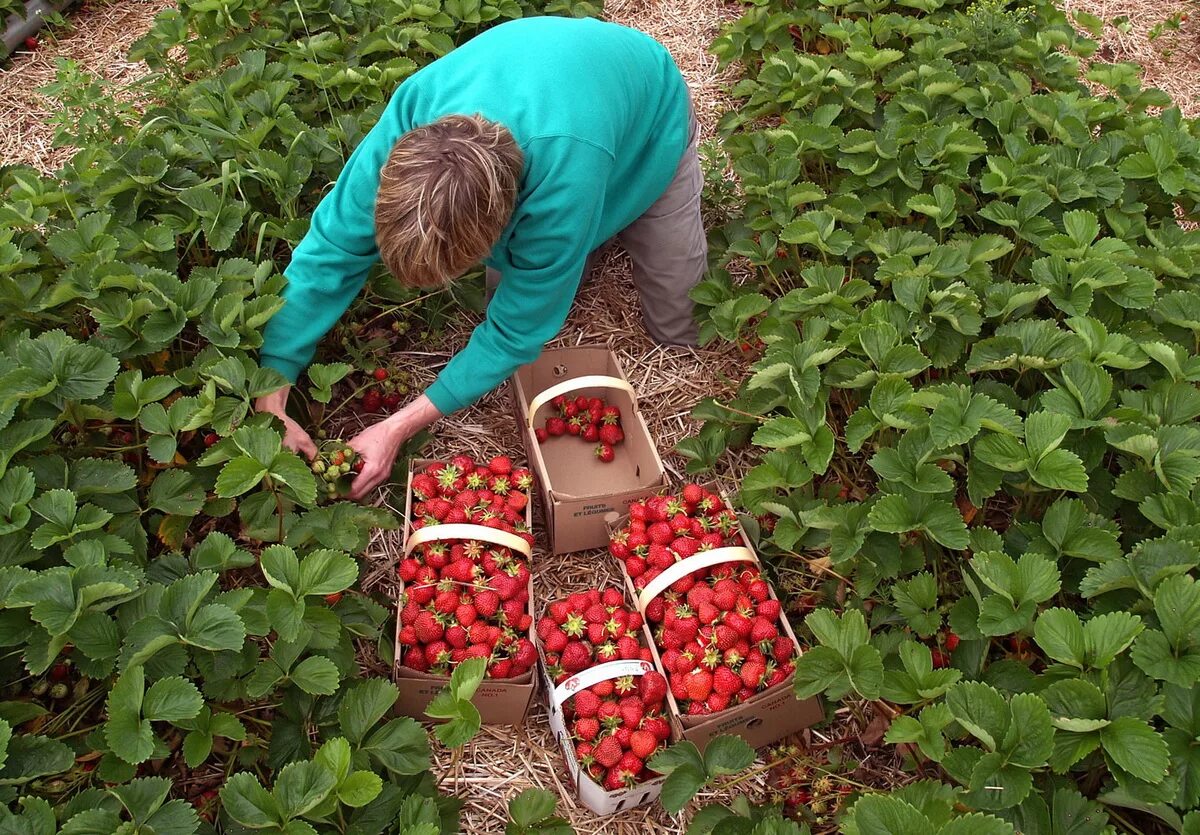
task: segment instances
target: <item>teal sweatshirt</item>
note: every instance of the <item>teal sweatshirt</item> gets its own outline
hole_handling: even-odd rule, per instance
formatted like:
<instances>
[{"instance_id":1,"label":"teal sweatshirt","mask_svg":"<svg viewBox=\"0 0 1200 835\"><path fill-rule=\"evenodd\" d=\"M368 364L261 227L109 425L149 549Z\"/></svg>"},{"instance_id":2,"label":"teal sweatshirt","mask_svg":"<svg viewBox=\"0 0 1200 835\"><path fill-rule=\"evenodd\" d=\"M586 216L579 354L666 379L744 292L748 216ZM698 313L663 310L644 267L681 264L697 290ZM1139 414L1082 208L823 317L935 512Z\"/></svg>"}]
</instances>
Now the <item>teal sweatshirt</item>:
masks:
<instances>
[{"instance_id":1,"label":"teal sweatshirt","mask_svg":"<svg viewBox=\"0 0 1200 835\"><path fill-rule=\"evenodd\" d=\"M485 262L502 276L484 320L425 393L444 415L465 407L504 381L518 366L533 361L564 324L579 285L586 256L640 216L668 187L686 146L689 104L685 83L666 49L644 33L598 20L544 17L515 20L492 28L410 76L393 95L379 121L352 154L338 180L314 212L309 231L295 249L286 274L285 305L267 324L261 360L293 381L312 359L317 342L331 329L361 289L378 256L374 235L374 206L380 172L393 145L405 132L451 114L478 115L506 126L521 148L524 162L514 214Z\"/></svg>"}]
</instances>

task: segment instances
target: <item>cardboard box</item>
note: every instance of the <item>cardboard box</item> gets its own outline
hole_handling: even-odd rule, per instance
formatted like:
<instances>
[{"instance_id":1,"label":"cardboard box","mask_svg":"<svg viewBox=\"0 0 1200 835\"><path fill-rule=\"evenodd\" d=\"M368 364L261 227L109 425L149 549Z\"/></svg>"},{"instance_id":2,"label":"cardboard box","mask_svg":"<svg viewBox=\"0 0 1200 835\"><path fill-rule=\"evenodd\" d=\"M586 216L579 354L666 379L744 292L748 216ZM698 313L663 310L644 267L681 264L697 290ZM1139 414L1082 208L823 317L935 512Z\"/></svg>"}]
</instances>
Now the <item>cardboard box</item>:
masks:
<instances>
[{"instance_id":1,"label":"cardboard box","mask_svg":"<svg viewBox=\"0 0 1200 835\"><path fill-rule=\"evenodd\" d=\"M642 675L655 669L652 663L639 660L614 661L594 666L566 680L560 685L555 685L548 675L542 647L539 642L538 647L541 675L547 695L550 728L561 748L567 767L567 773L575 789L576 798L596 815L605 816L651 803L659 798L666 778L662 775L623 790L610 792L585 773L575 755L574 746L568 729L564 706L574 692L602 681L629 675ZM678 740L678 736L673 724L671 744Z\"/></svg>"},{"instance_id":2,"label":"cardboard box","mask_svg":"<svg viewBox=\"0 0 1200 835\"><path fill-rule=\"evenodd\" d=\"M817 699L798 700L793 693L793 676L784 681L759 693L747 701L712 715L695 717L684 714L669 689L667 697L673 722L682 738L692 741L702 751L711 739L724 733L742 737L751 747L760 748L819 723L824 719L823 709ZM699 554L677 563L681 574L688 574L705 566L732 561L745 561L760 564L746 533L739 528L742 547L717 549ZM647 621L642 628L658 669L666 673L650 625ZM640 611L644 612L639 593L623 564L618 560L628 594ZM802 648L785 614L780 612L781 630L795 645L797 658L802 652ZM612 514L606 521L607 531L612 532L626 524L627 515ZM728 498L713 484L705 484L706 490L719 493L728 506ZM770 597L777 599L774 589L768 584Z\"/></svg>"},{"instance_id":3,"label":"cardboard box","mask_svg":"<svg viewBox=\"0 0 1200 835\"><path fill-rule=\"evenodd\" d=\"M637 406L636 396L613 353L605 347L582 346L547 350L533 363L517 369L511 381L515 409L530 464L535 474L552 554L561 554L602 547L607 544L606 515L625 512L631 501L667 485L666 475L654 441ZM572 436L554 437L539 445L533 430L550 415L550 400L558 393L602 398L619 408L625 441L616 448L615 461L603 464L594 457L594 446Z\"/></svg>"},{"instance_id":4,"label":"cardboard box","mask_svg":"<svg viewBox=\"0 0 1200 835\"><path fill-rule=\"evenodd\" d=\"M483 724L518 725L523 723L537 686L535 671L531 670L521 676L508 679L485 678L470 701L479 709ZM450 677L425 673L402 665L402 650L399 637L401 627L398 601L397 606L393 676L399 690L395 713L428 722L425 710L433 699L448 683ZM439 538L444 534L451 534L450 540L474 538L482 539L502 532L476 525L435 525L420 529L417 533L431 531ZM411 481L415 472L435 461L428 459L418 459L411 462L406 487L404 540L406 555L414 533L411 527L412 503ZM532 576L530 582L530 596L527 606L531 621L528 637L534 642ZM531 508L527 505L526 522L532 527ZM404 587L402 582L400 592L402 600ZM528 549L528 543L520 542Z\"/></svg>"}]
</instances>

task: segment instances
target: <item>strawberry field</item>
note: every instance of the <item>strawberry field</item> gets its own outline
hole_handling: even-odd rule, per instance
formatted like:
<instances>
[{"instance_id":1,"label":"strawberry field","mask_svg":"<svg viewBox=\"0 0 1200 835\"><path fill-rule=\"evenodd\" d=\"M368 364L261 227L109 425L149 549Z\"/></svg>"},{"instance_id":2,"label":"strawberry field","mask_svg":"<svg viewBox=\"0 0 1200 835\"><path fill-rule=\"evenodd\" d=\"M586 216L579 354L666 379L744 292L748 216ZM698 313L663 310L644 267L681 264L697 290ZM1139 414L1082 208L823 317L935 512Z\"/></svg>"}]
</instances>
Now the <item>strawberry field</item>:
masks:
<instances>
[{"instance_id":1,"label":"strawberry field","mask_svg":"<svg viewBox=\"0 0 1200 835\"><path fill-rule=\"evenodd\" d=\"M705 154L711 273L694 291L705 349L654 363L697 384L651 417L664 445L671 492L632 506L606 550L551 558L543 548L536 499L504 391L411 442L382 501L346 501L358 461L341 440L422 390L433 362L483 304L478 275L436 295L404 290L380 267L297 387L292 413L321 438L316 464L285 449L281 424L250 406L285 380L257 363L263 326L281 306L282 271L315 206L402 79L492 24L529 14L602 15L587 0L446 0L442 2L187 0L161 14L130 54L150 68L133 105L125 92L66 63L54 85L56 142L75 152L52 176L19 164L0 167L0 794L0 831L210 833L688 832L696 835L1200 833L1200 390L1200 128L1127 64L1105 64L1094 52L1106 22L1041 0L759 0L739 6L708 48L733 81ZM488 683L533 681L540 665L556 685L605 661L648 666L555 704L587 778L613 791L662 782L659 802L597 819L573 798L539 693L524 727L482 726L472 696ZM820 698L821 723L757 752L731 734L700 750L664 719L670 708L696 719L733 708L791 677L796 699ZM565 401L537 427L551 443L606 442L596 468L619 467L629 416ZM666 398L613 318L573 317L563 343L612 342L634 361L626 370L645 402ZM404 532L463 522L495 528L495 548L429 545L401 554ZM656 579L698 552L743 546L755 565ZM441 681L420 722L392 711L409 680L397 670ZM631 598L652 586L660 593L642 615Z\"/></svg>"}]
</instances>

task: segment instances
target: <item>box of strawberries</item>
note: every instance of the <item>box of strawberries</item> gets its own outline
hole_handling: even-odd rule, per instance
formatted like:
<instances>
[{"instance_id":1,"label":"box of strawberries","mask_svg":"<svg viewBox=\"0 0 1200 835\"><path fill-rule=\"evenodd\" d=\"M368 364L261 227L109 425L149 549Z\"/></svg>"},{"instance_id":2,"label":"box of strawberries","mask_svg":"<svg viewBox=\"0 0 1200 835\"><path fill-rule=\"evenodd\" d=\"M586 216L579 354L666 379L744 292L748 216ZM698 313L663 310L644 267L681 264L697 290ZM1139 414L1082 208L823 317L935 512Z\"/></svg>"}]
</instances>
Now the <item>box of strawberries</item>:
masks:
<instances>
[{"instance_id":1,"label":"box of strawberries","mask_svg":"<svg viewBox=\"0 0 1200 835\"><path fill-rule=\"evenodd\" d=\"M643 641L642 616L626 603L621 589L611 587L578 592L549 604L536 626L541 668L548 701L550 725L560 745L579 801L598 815L608 815L654 801L659 797L665 778L649 770L648 763L660 749L677 738L667 712L667 681L654 664L652 649Z\"/></svg>"},{"instance_id":2,"label":"box of strawberries","mask_svg":"<svg viewBox=\"0 0 1200 835\"><path fill-rule=\"evenodd\" d=\"M469 657L488 658L487 676L472 698L485 724L521 724L537 687L534 672L538 658L533 639L532 578L530 567L533 540L529 496L534 482L530 470L515 468L507 455L480 462L459 454L448 461L414 460L410 466L405 515L404 548L396 570L401 583L396 622L394 676L401 689L396 711L422 720L428 704L445 685L455 665Z\"/></svg>"},{"instance_id":3,"label":"box of strawberries","mask_svg":"<svg viewBox=\"0 0 1200 835\"><path fill-rule=\"evenodd\" d=\"M791 685L800 646L773 589L763 575L755 552L726 498L715 485L686 484L677 494L659 494L631 504L627 516L609 516L609 551L620 563L627 587L644 619L643 629L658 666L668 677L668 703L681 735L701 748L718 734L735 734L759 748L819 722L824 716L817 700L796 701Z\"/></svg>"},{"instance_id":4,"label":"box of strawberries","mask_svg":"<svg viewBox=\"0 0 1200 835\"><path fill-rule=\"evenodd\" d=\"M654 441L639 410L636 396L616 357L607 347L575 346L544 351L536 361L517 370L511 381L515 409L531 467L536 475L551 551L560 554L602 547L607 543L606 514L624 512L630 501L666 485L665 471Z\"/></svg>"}]
</instances>

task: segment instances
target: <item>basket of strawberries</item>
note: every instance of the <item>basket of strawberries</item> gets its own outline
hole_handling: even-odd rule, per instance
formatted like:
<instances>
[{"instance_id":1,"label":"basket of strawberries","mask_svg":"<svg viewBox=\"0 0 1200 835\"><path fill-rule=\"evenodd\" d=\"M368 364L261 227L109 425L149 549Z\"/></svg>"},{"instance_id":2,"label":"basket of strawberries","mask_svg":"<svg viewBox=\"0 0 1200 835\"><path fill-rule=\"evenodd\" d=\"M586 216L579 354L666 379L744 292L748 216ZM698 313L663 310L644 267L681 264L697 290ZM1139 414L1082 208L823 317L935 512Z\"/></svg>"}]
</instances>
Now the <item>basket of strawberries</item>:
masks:
<instances>
[{"instance_id":1,"label":"basket of strawberries","mask_svg":"<svg viewBox=\"0 0 1200 835\"><path fill-rule=\"evenodd\" d=\"M416 460L410 468L404 551L396 569L401 584L396 631L395 678L409 680L400 697L400 712L419 717L458 663L476 656L487 660L487 676L474 698L485 723L514 724L522 721L534 689L533 673L538 657L532 638L531 573L529 564L533 540L528 493L533 481L528 471L514 468L508 456L498 456L483 464L461 454L448 461Z\"/></svg>"},{"instance_id":2,"label":"basket of strawberries","mask_svg":"<svg viewBox=\"0 0 1200 835\"><path fill-rule=\"evenodd\" d=\"M667 681L655 667L651 649L642 642L642 615L627 604L619 588L585 590L550 603L536 627L550 711L550 724L560 743L581 803L602 816L654 801L661 792L663 778L649 770L648 761L675 736L666 709Z\"/></svg>"},{"instance_id":3,"label":"basket of strawberries","mask_svg":"<svg viewBox=\"0 0 1200 835\"><path fill-rule=\"evenodd\" d=\"M711 485L687 484L679 493L657 495L630 505L628 516L611 522L609 552L620 562L631 594L637 602L657 661L669 680L669 705L680 723L683 736L701 746L718 731L737 734L757 748L820 721L820 707L814 700L797 705L789 686L800 647L778 599L761 570L755 552L723 495Z\"/></svg>"}]
</instances>

